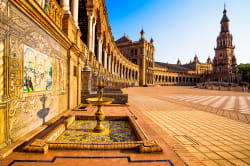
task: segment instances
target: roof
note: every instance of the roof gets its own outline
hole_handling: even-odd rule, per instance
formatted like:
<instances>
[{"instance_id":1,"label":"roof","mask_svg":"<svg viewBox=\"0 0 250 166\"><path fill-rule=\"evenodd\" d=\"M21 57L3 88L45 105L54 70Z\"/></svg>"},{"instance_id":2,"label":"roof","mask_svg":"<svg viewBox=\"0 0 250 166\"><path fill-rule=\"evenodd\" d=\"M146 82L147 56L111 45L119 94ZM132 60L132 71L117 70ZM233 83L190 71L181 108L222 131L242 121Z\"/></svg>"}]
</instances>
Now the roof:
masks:
<instances>
[{"instance_id":1,"label":"roof","mask_svg":"<svg viewBox=\"0 0 250 166\"><path fill-rule=\"evenodd\" d=\"M227 17L226 12L227 12L226 9L224 9L223 14L223 16L221 20L221 24L223 22L229 22L229 18Z\"/></svg>"},{"instance_id":2,"label":"roof","mask_svg":"<svg viewBox=\"0 0 250 166\"><path fill-rule=\"evenodd\" d=\"M167 69L181 71L196 70L194 69L193 69L192 65L188 64L183 65L171 64L159 62L155 62L155 66L160 67L169 68Z\"/></svg>"},{"instance_id":3,"label":"roof","mask_svg":"<svg viewBox=\"0 0 250 166\"><path fill-rule=\"evenodd\" d=\"M117 40L116 39L116 43L121 43L128 42L132 42L131 38L130 40L128 36L124 35L124 36Z\"/></svg>"}]
</instances>

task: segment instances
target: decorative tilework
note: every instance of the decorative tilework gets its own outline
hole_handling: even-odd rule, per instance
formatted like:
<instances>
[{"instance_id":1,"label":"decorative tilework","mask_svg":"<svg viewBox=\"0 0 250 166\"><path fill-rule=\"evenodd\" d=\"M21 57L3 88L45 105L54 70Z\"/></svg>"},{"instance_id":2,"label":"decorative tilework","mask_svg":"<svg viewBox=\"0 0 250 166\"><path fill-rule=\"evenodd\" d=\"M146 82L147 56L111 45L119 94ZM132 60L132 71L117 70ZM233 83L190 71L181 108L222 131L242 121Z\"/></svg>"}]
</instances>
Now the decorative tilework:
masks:
<instances>
[{"instance_id":1,"label":"decorative tilework","mask_svg":"<svg viewBox=\"0 0 250 166\"><path fill-rule=\"evenodd\" d=\"M137 139L131 127L128 122L129 121L103 121L102 123L105 128L105 131L101 133L97 133L93 132L93 130L96 125L96 121L89 121L77 120L60 136L58 137L56 141L59 142L72 142L76 143L85 142L128 142L137 141Z\"/></svg>"},{"instance_id":2,"label":"decorative tilework","mask_svg":"<svg viewBox=\"0 0 250 166\"><path fill-rule=\"evenodd\" d=\"M133 160L129 157L131 156L90 156L92 157L84 156L56 156L51 160L14 160L7 166L11 166L15 164L16 163L54 163L56 159L103 159L127 159L128 163L155 163L164 162L169 163L170 166L174 166L174 164L170 161L172 160Z\"/></svg>"}]
</instances>

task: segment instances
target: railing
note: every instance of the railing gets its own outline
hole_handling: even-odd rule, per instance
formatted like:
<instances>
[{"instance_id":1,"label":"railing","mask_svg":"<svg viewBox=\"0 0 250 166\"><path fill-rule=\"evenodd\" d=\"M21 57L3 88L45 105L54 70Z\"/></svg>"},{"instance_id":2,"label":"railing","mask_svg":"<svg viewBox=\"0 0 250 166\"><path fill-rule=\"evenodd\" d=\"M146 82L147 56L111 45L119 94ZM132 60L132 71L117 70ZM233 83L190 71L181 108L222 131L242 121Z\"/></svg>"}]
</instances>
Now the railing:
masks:
<instances>
[{"instance_id":1,"label":"railing","mask_svg":"<svg viewBox=\"0 0 250 166\"><path fill-rule=\"evenodd\" d=\"M60 6L57 2L56 0L52 0L42 1L36 0L37 2L41 7L49 16L61 30L62 28L62 21L63 19L64 13Z\"/></svg>"},{"instance_id":2,"label":"railing","mask_svg":"<svg viewBox=\"0 0 250 166\"><path fill-rule=\"evenodd\" d=\"M49 7L49 11L48 13L50 17L56 24L61 30L62 28L62 22L64 14L63 10L61 8L57 2L56 0L50 0Z\"/></svg>"}]
</instances>

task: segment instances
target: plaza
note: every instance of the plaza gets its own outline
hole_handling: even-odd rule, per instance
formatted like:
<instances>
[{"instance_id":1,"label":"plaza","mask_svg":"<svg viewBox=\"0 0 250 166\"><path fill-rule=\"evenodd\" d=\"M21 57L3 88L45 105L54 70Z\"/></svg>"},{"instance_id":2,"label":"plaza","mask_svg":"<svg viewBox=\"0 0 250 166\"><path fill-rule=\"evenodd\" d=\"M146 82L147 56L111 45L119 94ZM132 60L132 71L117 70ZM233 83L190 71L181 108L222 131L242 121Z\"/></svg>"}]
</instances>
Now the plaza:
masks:
<instances>
[{"instance_id":1,"label":"plaza","mask_svg":"<svg viewBox=\"0 0 250 166\"><path fill-rule=\"evenodd\" d=\"M163 149L163 153L141 154L132 150L110 151L102 150L80 151L50 151L45 154L39 154L18 152L14 152L5 159L1 161L5 166L13 162L12 165L62 165L71 165L73 161L75 165L83 163L89 165L108 165L111 163L117 165L199 165L249 165L250 136L249 135L250 130L249 121L250 114L249 113L250 103L249 99L250 95L248 93L232 92L226 92L222 93L218 91L201 90L193 87L139 87L135 88L129 88L123 89L123 93L128 93L129 97L129 101L127 105L106 106L104 110L106 115L114 114L117 115L132 115L138 117L137 121L147 136L157 141ZM226 116L210 112L214 108L219 111L229 107L232 99L236 100L236 103L245 103L233 105L234 109L228 109L230 114L237 115L244 107L244 111L240 114L244 115L247 121L240 119L236 120ZM93 114L96 108L92 107L86 112L75 112L75 114ZM206 98L211 98L216 99L216 103ZM207 101L204 108L204 100Z\"/></svg>"}]
</instances>

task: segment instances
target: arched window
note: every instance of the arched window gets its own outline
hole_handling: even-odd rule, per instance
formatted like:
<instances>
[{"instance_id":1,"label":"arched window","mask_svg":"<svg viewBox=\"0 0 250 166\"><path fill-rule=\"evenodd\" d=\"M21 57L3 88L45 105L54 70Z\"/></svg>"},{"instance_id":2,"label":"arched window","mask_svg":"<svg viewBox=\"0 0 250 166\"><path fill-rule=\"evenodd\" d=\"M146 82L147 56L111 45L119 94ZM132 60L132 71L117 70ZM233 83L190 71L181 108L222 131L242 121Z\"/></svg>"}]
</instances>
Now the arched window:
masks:
<instances>
[{"instance_id":1,"label":"arched window","mask_svg":"<svg viewBox=\"0 0 250 166\"><path fill-rule=\"evenodd\" d=\"M132 63L137 64L137 59L132 59L132 61L131 59Z\"/></svg>"}]
</instances>

